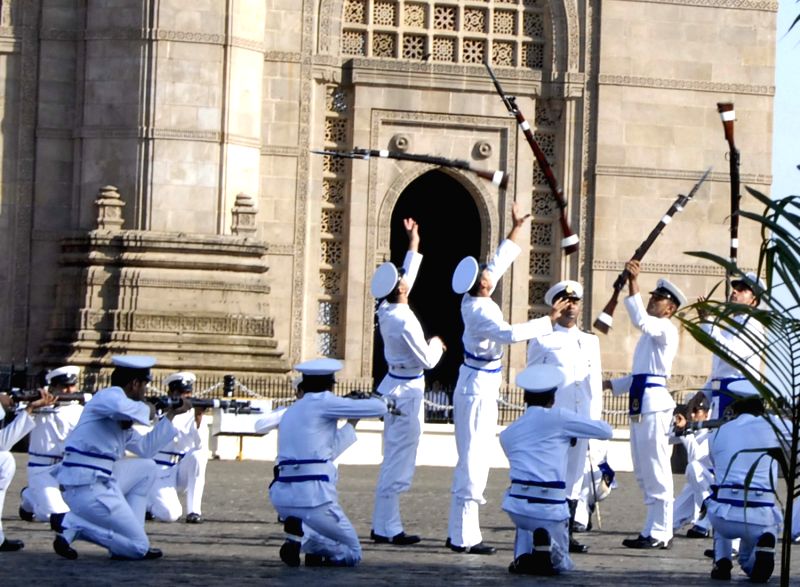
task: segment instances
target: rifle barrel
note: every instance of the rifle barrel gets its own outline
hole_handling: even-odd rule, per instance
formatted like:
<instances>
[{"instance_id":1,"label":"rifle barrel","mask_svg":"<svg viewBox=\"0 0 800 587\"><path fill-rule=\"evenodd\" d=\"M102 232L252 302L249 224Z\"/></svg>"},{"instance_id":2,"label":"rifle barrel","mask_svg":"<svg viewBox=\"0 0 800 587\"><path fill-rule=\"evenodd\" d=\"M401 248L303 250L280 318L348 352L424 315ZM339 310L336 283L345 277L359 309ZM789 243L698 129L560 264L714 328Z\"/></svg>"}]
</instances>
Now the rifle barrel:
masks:
<instances>
[{"instance_id":1,"label":"rifle barrel","mask_svg":"<svg viewBox=\"0 0 800 587\"><path fill-rule=\"evenodd\" d=\"M646 253L675 214L682 211L708 177L712 168L709 167L687 195L679 195L664 215L642 243L637 248L632 258L634 260L641 261ZM629 274L625 268L615 280L611 299L605 306L603 311L593 323L593 327L606 335L613 325L613 315L621 291L624 287Z\"/></svg>"}]
</instances>

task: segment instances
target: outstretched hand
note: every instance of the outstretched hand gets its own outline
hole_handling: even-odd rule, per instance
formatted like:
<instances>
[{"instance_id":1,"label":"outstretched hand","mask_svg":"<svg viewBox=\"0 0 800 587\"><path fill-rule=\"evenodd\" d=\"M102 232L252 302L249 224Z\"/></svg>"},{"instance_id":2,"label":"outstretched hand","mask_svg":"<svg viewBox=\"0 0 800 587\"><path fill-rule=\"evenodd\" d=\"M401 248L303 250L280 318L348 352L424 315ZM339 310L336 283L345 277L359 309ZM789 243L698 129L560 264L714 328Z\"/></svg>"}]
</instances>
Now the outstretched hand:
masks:
<instances>
[{"instance_id":1,"label":"outstretched hand","mask_svg":"<svg viewBox=\"0 0 800 587\"><path fill-rule=\"evenodd\" d=\"M409 251L418 252L419 244L420 240L418 223L412 218L405 218L403 221L404 228L407 234L409 241Z\"/></svg>"},{"instance_id":2,"label":"outstretched hand","mask_svg":"<svg viewBox=\"0 0 800 587\"><path fill-rule=\"evenodd\" d=\"M523 214L521 207L518 202L514 202L512 208L512 217L513 223L515 228L520 227L524 225L526 221L530 221L531 217L530 213Z\"/></svg>"}]
</instances>

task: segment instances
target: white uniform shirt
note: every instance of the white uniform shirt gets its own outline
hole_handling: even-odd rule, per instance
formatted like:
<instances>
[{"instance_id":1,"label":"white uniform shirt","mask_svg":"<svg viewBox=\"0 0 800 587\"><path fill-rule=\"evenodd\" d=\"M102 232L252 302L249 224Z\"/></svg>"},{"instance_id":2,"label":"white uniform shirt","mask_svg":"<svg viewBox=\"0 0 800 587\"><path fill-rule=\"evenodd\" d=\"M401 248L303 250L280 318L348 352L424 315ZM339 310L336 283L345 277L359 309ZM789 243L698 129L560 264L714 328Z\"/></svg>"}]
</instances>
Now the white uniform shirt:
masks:
<instances>
[{"instance_id":1,"label":"white uniform shirt","mask_svg":"<svg viewBox=\"0 0 800 587\"><path fill-rule=\"evenodd\" d=\"M328 391L315 393L307 393L286 409L279 424L278 453L276 462L319 460L326 463L315 467L317 473L323 471L331 481L275 482L270 486L270 497L273 505L291 507L314 507L337 500L336 486L336 470L332 461L342 452L342 441L338 431L338 419L380 417L387 413L386 403L379 399L356 400L339 397Z\"/></svg>"},{"instance_id":2,"label":"white uniform shirt","mask_svg":"<svg viewBox=\"0 0 800 587\"><path fill-rule=\"evenodd\" d=\"M702 330L711 336L717 344L721 345L732 355L740 358L747 366L751 373L759 373L761 365L761 359L759 354L752 351L753 339L763 342L764 335L763 326L757 321L749 318L745 315L739 315L732 317L736 322L744 325L746 334L740 335L733 331L708 323L701 324ZM715 354L712 359L712 365L710 379L736 378L743 377L742 372Z\"/></svg>"},{"instance_id":3,"label":"white uniform shirt","mask_svg":"<svg viewBox=\"0 0 800 587\"><path fill-rule=\"evenodd\" d=\"M28 451L30 455L50 456L56 458L63 456L65 441L68 435L76 426L85 407L77 402L65 405L57 405L51 408L46 408L33 415L35 426L30 435Z\"/></svg>"},{"instance_id":4,"label":"white uniform shirt","mask_svg":"<svg viewBox=\"0 0 800 587\"><path fill-rule=\"evenodd\" d=\"M168 418L162 418L149 433L143 435L133 428L123 429L119 423L129 421L144 425L150 424L150 409L148 404L129 399L120 387L110 387L99 391L85 407L77 425L67 438L65 448L73 448L92 455L98 455L115 460L122 458L127 450L145 458L153 458L157 452L173 438L177 431ZM61 464L56 475L61 485L84 485L93 483L95 479L112 476L102 471L85 467L67 467Z\"/></svg>"},{"instance_id":5,"label":"white uniform shirt","mask_svg":"<svg viewBox=\"0 0 800 587\"><path fill-rule=\"evenodd\" d=\"M777 463L760 452L740 452L749 449L766 449L779 446L775 431L763 417L746 414L742 414L723 425L713 434L711 441L711 456L717 484L721 486L726 485L747 485L750 489L745 496L744 490L739 490L738 494L724 493L725 497L746 501L774 501L774 494L768 493L759 495L755 488L771 489L778 486ZM707 502L708 511L729 521L738 521L761 525L782 524L782 516L779 507L752 507L744 508L718 502L712 499ZM746 479L752 475L751 479L745 484ZM723 490L719 489L719 495L723 495Z\"/></svg>"},{"instance_id":6,"label":"white uniform shirt","mask_svg":"<svg viewBox=\"0 0 800 587\"><path fill-rule=\"evenodd\" d=\"M556 393L554 407L560 407L596 420L602 418L602 374L600 358L600 349L598 337L574 327L568 329L557 324L553 328L553 332L534 339L529 343L527 365L546 364L557 366L564 377L564 382Z\"/></svg>"},{"instance_id":7,"label":"white uniform shirt","mask_svg":"<svg viewBox=\"0 0 800 587\"><path fill-rule=\"evenodd\" d=\"M441 358L443 351L442 342L437 338L428 343L418 319L408 304L391 304L384 301L378 307L377 314L381 336L384 344L384 354L389 372L401 376L414 376L424 370L433 368ZM413 286L423 255L409 251L404 262L405 273L404 278L410 291ZM421 397L422 393L421 385L416 389L408 389L409 393L416 391ZM382 393L387 393L392 390L378 389ZM395 380L394 384L400 383L404 380ZM383 381L392 387L392 382Z\"/></svg>"},{"instance_id":8,"label":"white uniform shirt","mask_svg":"<svg viewBox=\"0 0 800 587\"><path fill-rule=\"evenodd\" d=\"M25 409L21 409L16 411L16 416L11 422L0 428L0 451L8 451L27 434L34 428L34 422ZM4 415L1 407L0 409L0 415Z\"/></svg>"},{"instance_id":9,"label":"white uniform shirt","mask_svg":"<svg viewBox=\"0 0 800 587\"><path fill-rule=\"evenodd\" d=\"M155 457L156 461L168 461L176 455L184 455L194 450L202 448L202 441L198 427L196 423L195 410L193 409L184 413L178 414L173 418L172 423L176 430L175 434L169 442L162 446Z\"/></svg>"},{"instance_id":10,"label":"white uniform shirt","mask_svg":"<svg viewBox=\"0 0 800 587\"><path fill-rule=\"evenodd\" d=\"M624 303L631 319L632 324L642 332L634 351L632 370L632 375L643 374L661 375L668 379L671 374L671 367L678 350L679 342L678 330L669 318L659 318L648 315L640 294L624 298ZM641 414L674 409L675 403L666 387L651 387L643 394ZM632 380L631 375L611 380L614 396L628 393Z\"/></svg>"},{"instance_id":11,"label":"white uniform shirt","mask_svg":"<svg viewBox=\"0 0 800 587\"><path fill-rule=\"evenodd\" d=\"M687 460L689 463L694 462L699 462L705 469L711 469L710 446L710 430L706 429L702 429L693 434L687 434L680 437L680 441L687 451Z\"/></svg>"},{"instance_id":12,"label":"white uniform shirt","mask_svg":"<svg viewBox=\"0 0 800 587\"><path fill-rule=\"evenodd\" d=\"M465 353L465 364L488 370L499 368L502 355L502 346L536 337L552 331L552 323L548 316L513 325L506 322L499 306L489 297L475 297L465 294L462 299L461 312L464 325L464 333L462 337ZM496 284L520 252L520 248L511 240L506 239L501 243L487 269L494 284ZM480 358L481 360L472 359L469 355Z\"/></svg>"},{"instance_id":13,"label":"white uniform shirt","mask_svg":"<svg viewBox=\"0 0 800 587\"><path fill-rule=\"evenodd\" d=\"M527 408L524 414L500 433L499 439L510 465L510 477L512 481L565 482L567 454L572 438L590 438L609 439L612 435L612 428L604 421L592 420L563 409L532 406ZM507 494L502 506L504 510L523 515L533 515L543 519L560 520L569 518L567 503L553 504L532 504L523 499L513 498Z\"/></svg>"}]
</instances>

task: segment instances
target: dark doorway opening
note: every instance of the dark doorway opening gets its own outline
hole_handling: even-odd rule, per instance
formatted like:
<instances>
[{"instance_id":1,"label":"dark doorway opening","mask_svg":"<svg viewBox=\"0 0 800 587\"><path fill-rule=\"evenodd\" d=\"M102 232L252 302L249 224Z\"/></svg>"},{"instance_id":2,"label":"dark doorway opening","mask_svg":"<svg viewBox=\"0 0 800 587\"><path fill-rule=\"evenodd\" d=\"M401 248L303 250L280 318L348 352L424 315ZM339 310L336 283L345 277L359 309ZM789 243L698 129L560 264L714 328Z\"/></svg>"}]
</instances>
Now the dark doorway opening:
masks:
<instances>
[{"instance_id":1,"label":"dark doorway opening","mask_svg":"<svg viewBox=\"0 0 800 587\"><path fill-rule=\"evenodd\" d=\"M399 198L392 213L390 242L392 262L400 267L409 246L402 222L404 218L413 217L419 225L420 239L420 251L424 257L420 271L410 296L410 304L421 324L426 337L440 336L448 349L437 367L426 373L426 389L441 389L449 392L455 385L463 355L462 335L463 325L460 314L461 295L455 294L451 288L452 273L459 261L467 255L480 256L481 221L476 204L465 188L454 178L440 171L431 171L421 176L408 185ZM387 371L380 334L376 327L374 339L373 375L376 386Z\"/></svg>"}]
</instances>

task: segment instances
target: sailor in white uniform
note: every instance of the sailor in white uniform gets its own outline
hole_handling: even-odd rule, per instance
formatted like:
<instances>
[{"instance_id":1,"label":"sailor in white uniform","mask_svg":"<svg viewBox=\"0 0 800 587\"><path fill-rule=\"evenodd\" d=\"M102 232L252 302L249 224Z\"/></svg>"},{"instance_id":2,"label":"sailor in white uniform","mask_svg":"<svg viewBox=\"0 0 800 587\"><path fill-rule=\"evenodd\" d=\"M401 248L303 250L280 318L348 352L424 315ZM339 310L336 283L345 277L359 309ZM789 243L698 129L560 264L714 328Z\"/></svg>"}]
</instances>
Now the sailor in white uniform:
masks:
<instances>
[{"instance_id":1,"label":"sailor in white uniform","mask_svg":"<svg viewBox=\"0 0 800 587\"><path fill-rule=\"evenodd\" d=\"M419 252L419 236L417 223L411 218L403 220L409 239L409 247L401 272L390 262L384 263L376 270L371 283L371 294L380 301L376 312L388 371L377 389L379 394L394 398L402 416L388 415L384 417L383 446L383 459L377 482L371 534L372 541L397 545L408 545L421 541L418 535L405 534L400 512L400 494L409 490L413 479L417 451L424 421L425 370L435 367L445 350L442 341L438 336L427 341L419 321L409 305L408 300L423 257Z\"/></svg>"},{"instance_id":2,"label":"sailor in white uniform","mask_svg":"<svg viewBox=\"0 0 800 587\"><path fill-rule=\"evenodd\" d=\"M730 354L747 367L750 374L760 373L761 362L760 353L754 351L753 347L757 340L764 342L763 326L756 320L750 320L746 314L738 314L731 318L744 327L745 333L740 333L708 321L701 324L701 328ZM726 408L733 401L733 396L727 393L727 388L731 383L745 380L744 373L720 356L715 354L712 359L711 374L704 387L704 391L711 401L710 419L717 419L724 416ZM757 292L763 291L767 285L754 273L750 272L740 279L732 279L729 302L757 307L760 301ZM700 318L706 319L706 315L699 313ZM699 301L706 300L700 296Z\"/></svg>"},{"instance_id":3,"label":"sailor in white uniform","mask_svg":"<svg viewBox=\"0 0 800 587\"><path fill-rule=\"evenodd\" d=\"M364 399L352 399L336 396L330 391L335 383L334 375L343 365L334 359L316 359L294 366L303 376L299 388L303 395L284 412L279 424L278 451L275 468L275 477L270 487L270 500L284 523L286 540L280 549L280 559L289 566L300 566L300 552L306 552L306 566L356 566L361 559L361 548L357 533L338 503L336 485L338 473L333 461L341 450L342 443L338 438L338 420L385 416L394 405L394 399L387 397Z\"/></svg>"},{"instance_id":4,"label":"sailor in white uniform","mask_svg":"<svg viewBox=\"0 0 800 587\"><path fill-rule=\"evenodd\" d=\"M669 435L675 403L666 386L678 348L679 338L677 327L671 322L671 317L687 300L679 288L664 278L658 280L656 289L651 292L646 309L639 292L638 277L640 270L639 261L632 260L627 263L629 294L623 301L633 325L642 332L634 350L632 374L603 383L605 387L612 389L614 395L629 394L631 450L635 476L644 496L644 502L647 508L647 516L639 537L623 540L623 546L637 549L670 548L673 535L673 504L674 494Z\"/></svg>"},{"instance_id":5,"label":"sailor in white uniform","mask_svg":"<svg viewBox=\"0 0 800 587\"><path fill-rule=\"evenodd\" d=\"M56 403L39 409L33 413L35 427L30 433L28 455L28 485L21 492L20 518L27 521L48 522L52 513L65 513L69 509L64 501L57 481L52 474L63 457L65 440L67 436L77 424L83 409L81 401L58 402L58 397L64 393L72 394L76 392L80 369L76 366L67 365L52 370L45 375L48 391L55 397ZM87 393L82 401L88 401L92 397Z\"/></svg>"},{"instance_id":6,"label":"sailor in white uniform","mask_svg":"<svg viewBox=\"0 0 800 587\"><path fill-rule=\"evenodd\" d=\"M133 428L133 424L150 425L155 413L154 405L144 402L146 388L151 379L150 369L155 363L155 358L143 356L116 356L111 359L115 367L111 377L112 386L99 391L85 407L78 424L66 439L64 458L55 474L63 489L64 500L71 510L65 514L53 514L49 522L57 535L53 545L55 552L64 558L75 559L79 554L69 545L79 538L106 547L114 559L131 560L160 558L161 550L152 548L144 528L145 511L149 494L158 470L153 458L159 449L170 442L177 432L171 421L176 415L191 410L191 403L185 402L178 408L167 410L148 434L142 435ZM144 458L123 459L126 449Z\"/></svg>"},{"instance_id":7,"label":"sailor in white uniform","mask_svg":"<svg viewBox=\"0 0 800 587\"><path fill-rule=\"evenodd\" d=\"M454 471L451 492L452 496L446 545L456 552L474 554L494 554L495 548L483 543L479 522L479 505L486 503L483 494L488 478L489 467L487 446L494 441L497 425L499 389L502 381L502 346L523 341L551 332L553 323L566 302L558 301L550 315L516 324L507 323L500 308L491 297L496 285L521 251L520 245L524 242L522 227L530 221L530 214L523 215L515 202L512 211L513 226L506 239L502 241L488 265L481 268L473 257L467 257L460 262L453 275L452 286L456 293L462 294L461 313L464 324L464 359L454 391L454 421L458 461Z\"/></svg>"},{"instance_id":8,"label":"sailor in white uniform","mask_svg":"<svg viewBox=\"0 0 800 587\"><path fill-rule=\"evenodd\" d=\"M53 403L53 397L44 389L40 398L30 403L24 408L17 409L11 396L0 392L0 519L7 490L17 469L14 457L9 450L34 428L34 422L31 416L34 410ZM22 540L6 539L0 520L0 552L8 552L17 551L25 547ZM7 423L6 416L10 413L14 413L13 419Z\"/></svg>"},{"instance_id":9,"label":"sailor in white uniform","mask_svg":"<svg viewBox=\"0 0 800 587\"><path fill-rule=\"evenodd\" d=\"M554 285L545 293L544 300L546 305L551 306L557 301L566 300L567 304L553 327L553 332L533 339L529 342L527 366L540 364L553 365L562 373L563 382L555 396L555 406L593 420L600 420L602 416L602 371L598 336L578 329L577 321L580 314L583 288L577 281L565 280ZM584 474L588 458L589 438L581 438L567 451L567 468L564 480L567 486L567 501L570 512L570 530L573 524L584 483ZM588 553L588 547L579 543L571 534L569 547L572 553Z\"/></svg>"},{"instance_id":10,"label":"sailor in white uniform","mask_svg":"<svg viewBox=\"0 0 800 587\"><path fill-rule=\"evenodd\" d=\"M207 427L202 426L202 409L194 409L176 416L171 422L178 432L169 443L159 450L154 460L160 466L160 471L151 491L148 508L154 519L166 522L174 522L183 514L179 493L185 495L187 515L185 522L195 524L202 523L202 501L208 456L201 433L207 433ZM168 386L168 397L176 399L191 396L196 378L193 372L177 372L167 377L164 382Z\"/></svg>"},{"instance_id":11,"label":"sailor in white uniform","mask_svg":"<svg viewBox=\"0 0 800 587\"><path fill-rule=\"evenodd\" d=\"M783 522L781 510L776 504L777 464L771 457L765 457L766 450L780 446L774 429L764 417L764 405L755 387L747 380L730 383L728 390L736 398L730 407L734 419L723 424L713 435L711 441L711 459L717 476L713 494L706 502L707 514L714 530L714 566L710 576L715 579L730 580L732 567L732 540L740 538L738 561L743 571L756 583L766 583L774 571L774 553L777 533Z\"/></svg>"},{"instance_id":12,"label":"sailor in white uniform","mask_svg":"<svg viewBox=\"0 0 800 587\"><path fill-rule=\"evenodd\" d=\"M714 481L709 449L710 430L701 428L695 431L691 431L691 424L704 422L709 418L710 402L706 395L700 390L685 407L685 412L679 412L674 415L676 438L671 440L673 444L680 442L687 451L687 466L685 472L686 483L674 503L674 518L673 523L674 531L679 530L683 525L691 523L692 527L687 532L687 538L705 538L710 535L708 518L701 515L702 505L711 493L711 487Z\"/></svg>"},{"instance_id":13,"label":"sailor in white uniform","mask_svg":"<svg viewBox=\"0 0 800 587\"><path fill-rule=\"evenodd\" d=\"M557 408L554 403L564 383L563 371L555 365L537 364L527 368L517 376L516 384L525 390L524 398L528 407L524 414L500 434L501 445L509 461L511 485L506 493L502 506L517 527L513 559L508 572L519 574L552 575L573 569L574 565L569 555L569 513L565 477L570 446L577 439L595 438L608 439L612 437L612 429L606 422L592 419L571 409Z\"/></svg>"}]
</instances>

